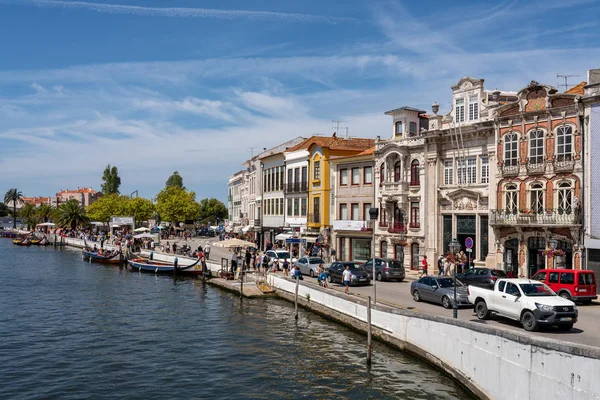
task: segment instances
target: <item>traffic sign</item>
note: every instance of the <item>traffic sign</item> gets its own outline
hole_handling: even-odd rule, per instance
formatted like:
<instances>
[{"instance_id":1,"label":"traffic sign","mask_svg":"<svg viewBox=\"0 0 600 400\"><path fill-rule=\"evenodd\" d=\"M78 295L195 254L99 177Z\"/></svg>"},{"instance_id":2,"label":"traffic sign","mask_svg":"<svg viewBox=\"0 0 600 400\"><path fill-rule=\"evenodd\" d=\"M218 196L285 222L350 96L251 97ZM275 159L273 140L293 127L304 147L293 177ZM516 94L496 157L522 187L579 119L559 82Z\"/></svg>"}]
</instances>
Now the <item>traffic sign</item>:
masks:
<instances>
[{"instance_id":1,"label":"traffic sign","mask_svg":"<svg viewBox=\"0 0 600 400\"><path fill-rule=\"evenodd\" d=\"M472 248L468 248L465 250L469 253L473 252L472 251Z\"/></svg>"},{"instance_id":2,"label":"traffic sign","mask_svg":"<svg viewBox=\"0 0 600 400\"><path fill-rule=\"evenodd\" d=\"M465 247L468 249L472 249L473 245L473 239L471 237L467 237L465 241Z\"/></svg>"}]
</instances>

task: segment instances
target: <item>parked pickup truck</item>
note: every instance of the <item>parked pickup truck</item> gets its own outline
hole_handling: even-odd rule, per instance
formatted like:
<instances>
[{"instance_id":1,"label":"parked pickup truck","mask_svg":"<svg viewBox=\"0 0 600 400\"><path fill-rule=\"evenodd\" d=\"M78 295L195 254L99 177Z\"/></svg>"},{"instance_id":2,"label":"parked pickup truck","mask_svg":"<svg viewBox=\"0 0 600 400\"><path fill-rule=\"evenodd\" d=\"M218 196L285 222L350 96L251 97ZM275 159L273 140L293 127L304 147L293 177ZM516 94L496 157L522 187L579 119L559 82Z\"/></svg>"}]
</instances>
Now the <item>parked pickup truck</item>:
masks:
<instances>
[{"instance_id":1,"label":"parked pickup truck","mask_svg":"<svg viewBox=\"0 0 600 400\"><path fill-rule=\"evenodd\" d=\"M498 279L492 289L483 288L470 285L468 289L468 298L470 303L474 304L474 309L478 318L484 320L489 318L492 313L519 321L527 331L536 331L540 326L555 325L562 330L570 330L577 321L578 313L575 303L559 296L542 282L525 279Z\"/></svg>"}]
</instances>

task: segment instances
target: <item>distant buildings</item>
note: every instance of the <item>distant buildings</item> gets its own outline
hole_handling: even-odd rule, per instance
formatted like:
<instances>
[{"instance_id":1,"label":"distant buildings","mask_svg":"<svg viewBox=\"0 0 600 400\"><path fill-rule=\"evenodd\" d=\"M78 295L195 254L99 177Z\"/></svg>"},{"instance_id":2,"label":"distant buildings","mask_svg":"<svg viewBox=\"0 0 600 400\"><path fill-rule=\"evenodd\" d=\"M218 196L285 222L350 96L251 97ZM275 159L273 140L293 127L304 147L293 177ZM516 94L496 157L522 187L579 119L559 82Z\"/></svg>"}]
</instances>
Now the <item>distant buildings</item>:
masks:
<instances>
[{"instance_id":1,"label":"distant buildings","mask_svg":"<svg viewBox=\"0 0 600 400\"><path fill-rule=\"evenodd\" d=\"M43 204L49 205L55 208L61 204L73 199L78 201L82 205L87 208L89 205L102 196L101 192L96 191L89 187L79 188L74 190L64 189L66 190L61 190L51 197L22 197L22 203L16 205L17 210L21 209L24 204L30 204L36 207L38 207ZM11 203L6 205L12 209L13 205Z\"/></svg>"}]
</instances>

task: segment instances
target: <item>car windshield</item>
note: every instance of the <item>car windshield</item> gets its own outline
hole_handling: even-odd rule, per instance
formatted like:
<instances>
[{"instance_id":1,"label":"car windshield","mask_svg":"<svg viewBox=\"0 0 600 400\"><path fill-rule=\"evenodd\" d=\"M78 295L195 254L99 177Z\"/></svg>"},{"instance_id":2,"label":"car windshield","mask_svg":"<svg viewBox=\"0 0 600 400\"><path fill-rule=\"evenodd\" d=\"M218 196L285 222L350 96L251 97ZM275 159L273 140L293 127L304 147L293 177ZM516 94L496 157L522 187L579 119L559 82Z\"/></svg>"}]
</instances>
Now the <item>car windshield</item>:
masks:
<instances>
[{"instance_id":1,"label":"car windshield","mask_svg":"<svg viewBox=\"0 0 600 400\"><path fill-rule=\"evenodd\" d=\"M354 271L359 270L363 270L363 268L359 265L351 263L346 263L342 265L345 270L346 266L350 266L350 270Z\"/></svg>"},{"instance_id":2,"label":"car windshield","mask_svg":"<svg viewBox=\"0 0 600 400\"><path fill-rule=\"evenodd\" d=\"M532 297L557 296L554 291L544 284L540 283L527 283L525 284L521 284L519 285L525 296Z\"/></svg>"},{"instance_id":3,"label":"car windshield","mask_svg":"<svg viewBox=\"0 0 600 400\"><path fill-rule=\"evenodd\" d=\"M400 262L396 261L389 261L389 263L388 263L390 268L403 268L403 266Z\"/></svg>"},{"instance_id":4,"label":"car windshield","mask_svg":"<svg viewBox=\"0 0 600 400\"><path fill-rule=\"evenodd\" d=\"M285 251L280 251L282 252L276 252L278 258L290 258L290 256L289 252Z\"/></svg>"},{"instance_id":5,"label":"car windshield","mask_svg":"<svg viewBox=\"0 0 600 400\"><path fill-rule=\"evenodd\" d=\"M308 261L309 264L324 264L324 260L321 258L315 257L317 258L313 257L314 258L309 258Z\"/></svg>"},{"instance_id":6,"label":"car windshield","mask_svg":"<svg viewBox=\"0 0 600 400\"><path fill-rule=\"evenodd\" d=\"M437 281L440 287L443 288L447 288L454 287L454 280L449 278L445 279L437 279ZM456 283L456 287L460 287L464 286L461 282L457 280Z\"/></svg>"}]
</instances>

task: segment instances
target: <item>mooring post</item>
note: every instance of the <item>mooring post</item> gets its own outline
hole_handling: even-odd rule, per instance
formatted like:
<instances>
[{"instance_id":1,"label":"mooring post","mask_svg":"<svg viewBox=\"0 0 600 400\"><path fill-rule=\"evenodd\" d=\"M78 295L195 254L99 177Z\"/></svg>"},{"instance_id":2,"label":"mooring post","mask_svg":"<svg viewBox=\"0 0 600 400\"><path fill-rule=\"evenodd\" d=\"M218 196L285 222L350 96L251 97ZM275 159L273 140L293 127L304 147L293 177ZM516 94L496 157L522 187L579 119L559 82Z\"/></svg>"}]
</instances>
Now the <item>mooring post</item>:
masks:
<instances>
[{"instance_id":1,"label":"mooring post","mask_svg":"<svg viewBox=\"0 0 600 400\"><path fill-rule=\"evenodd\" d=\"M296 276L295 298L295 318L297 321L298 317L298 296L299 282L299 278Z\"/></svg>"},{"instance_id":2,"label":"mooring post","mask_svg":"<svg viewBox=\"0 0 600 400\"><path fill-rule=\"evenodd\" d=\"M241 284L240 287L240 298L244 297L243 296L243 290L244 276L244 272L243 263L242 265L240 275Z\"/></svg>"},{"instance_id":3,"label":"mooring post","mask_svg":"<svg viewBox=\"0 0 600 400\"><path fill-rule=\"evenodd\" d=\"M367 364L371 364L372 335L371 326L371 296L368 296L367 318L368 329L367 334L368 332L367 343Z\"/></svg>"},{"instance_id":4,"label":"mooring post","mask_svg":"<svg viewBox=\"0 0 600 400\"><path fill-rule=\"evenodd\" d=\"M174 265L173 274L176 275L177 275L178 265L178 257L175 257L174 261Z\"/></svg>"}]
</instances>

